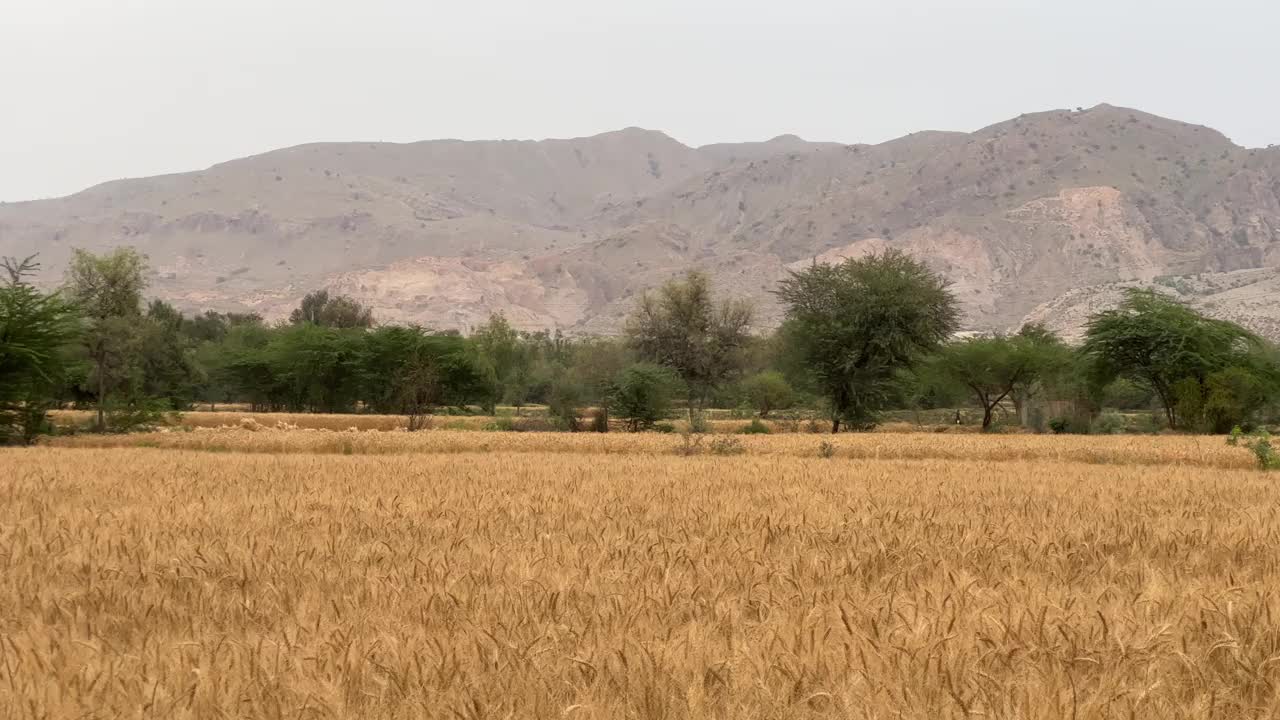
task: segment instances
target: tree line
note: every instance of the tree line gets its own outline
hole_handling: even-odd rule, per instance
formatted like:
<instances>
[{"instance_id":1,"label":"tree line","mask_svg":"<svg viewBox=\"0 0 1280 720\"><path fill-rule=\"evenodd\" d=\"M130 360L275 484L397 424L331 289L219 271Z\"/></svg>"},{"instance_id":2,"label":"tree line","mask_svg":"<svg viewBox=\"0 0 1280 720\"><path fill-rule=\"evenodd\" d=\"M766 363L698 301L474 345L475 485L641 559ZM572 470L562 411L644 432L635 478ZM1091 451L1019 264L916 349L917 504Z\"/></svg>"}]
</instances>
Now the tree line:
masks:
<instances>
[{"instance_id":1,"label":"tree line","mask_svg":"<svg viewBox=\"0 0 1280 720\"><path fill-rule=\"evenodd\" d=\"M36 260L4 260L5 281L0 290L0 442L26 442L51 429L46 416L53 407L92 407L96 431L120 431L150 423L165 411L240 402L260 411L402 414L414 430L438 412L494 413L497 406L546 406L548 429L607 431L611 425L637 431L652 429L680 413L696 426L708 407L731 408L760 417L797 409L827 420L831 431L872 429L893 409L975 409L985 430L1010 417L1027 424L1032 407L1074 408L1074 412L1039 418L1056 431L1088 431L1102 407L1159 414L1164 428L1215 433L1272 419L1280 393L1280 363L1273 345L1236 324L1204 316L1154 290L1129 290L1119 306L1090 317L1083 344L1072 346L1041 326L1030 325L1013 334L958 338L960 308L946 281L910 256L895 251L801 269L782 281L776 291L785 313L777 329L762 333L750 303L717 296L707 276L694 271L639 298L619 337L569 337L559 332L520 332L499 314L466 334L411 325L378 325L371 311L353 299L321 290L307 295L286 322L268 323L257 315L211 312L187 316L162 300L145 301L147 264L135 250L123 248L102 256L76 250L60 289L47 293L35 287Z\"/></svg>"}]
</instances>

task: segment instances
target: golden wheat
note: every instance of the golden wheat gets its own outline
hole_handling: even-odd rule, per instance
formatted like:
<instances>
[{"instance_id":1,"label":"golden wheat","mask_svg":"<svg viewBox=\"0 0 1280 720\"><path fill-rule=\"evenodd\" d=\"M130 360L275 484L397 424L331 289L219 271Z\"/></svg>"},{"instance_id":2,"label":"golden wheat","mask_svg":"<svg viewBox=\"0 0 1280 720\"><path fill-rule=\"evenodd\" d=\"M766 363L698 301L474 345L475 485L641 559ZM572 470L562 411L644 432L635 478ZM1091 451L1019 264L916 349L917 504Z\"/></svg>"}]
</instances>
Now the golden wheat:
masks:
<instances>
[{"instance_id":1,"label":"golden wheat","mask_svg":"<svg viewBox=\"0 0 1280 720\"><path fill-rule=\"evenodd\" d=\"M217 411L189 411L166 416L165 423L170 427L213 428L236 427L248 420L264 427L343 431L353 429L363 431L390 431L407 429L408 418L401 415L295 413L259 413L225 409ZM508 408L506 414L499 416L465 415L454 416L442 415L426 418L429 429L460 430L488 430L500 422L548 425L545 409L524 409L524 416L513 416L514 409ZM925 426L902 422L892 422L878 427L876 432L893 433L910 433L924 431L952 433L975 433L981 431L978 426L931 425ZM50 413L51 420L60 428L88 427L92 422L96 413L86 410L57 410ZM771 419L760 422L772 431L794 433L825 429L829 424L809 421ZM737 433L752 423L751 419L710 419L706 424L713 433ZM688 422L677 419L670 423L675 429L687 428Z\"/></svg>"},{"instance_id":2,"label":"golden wheat","mask_svg":"<svg viewBox=\"0 0 1280 720\"><path fill-rule=\"evenodd\" d=\"M1207 436L1081 436L888 433L827 435L793 434L736 436L732 439L746 455L816 457L825 443L836 458L897 460L1042 461L1048 473L1056 462L1132 465L1169 465L1243 469L1255 468L1256 462L1246 449L1228 447L1222 438ZM327 431L291 428L263 428L255 422L243 427L116 435L82 435L50 439L47 444L60 447L96 448L139 447L232 452L378 454L435 453L486 453L653 454L681 454L687 445L684 438L675 434L472 432L440 430L416 433L394 432ZM712 454L715 438L695 439L692 454Z\"/></svg>"},{"instance_id":3,"label":"golden wheat","mask_svg":"<svg viewBox=\"0 0 1280 720\"><path fill-rule=\"evenodd\" d=\"M1008 438L1042 459L964 460L1003 445L966 443L989 438L911 436L880 459L849 459L871 439L838 437L836 458L799 457L817 438L743 438L749 454L733 457L673 455L671 437L210 431L149 436L176 444L223 434L241 448L289 435L302 452L323 435L420 445L415 453L358 456L194 452L186 450L40 448L0 453L0 701L7 717L604 718L1270 718L1280 711L1280 486L1264 472L1225 468L1224 455L1181 438L1114 441L1112 465L1073 463L1074 438ZM442 453L434 442L488 442L488 452ZM950 442L952 455L912 461L890 454L935 453ZM1145 454L1162 452L1171 464L1151 467Z\"/></svg>"}]
</instances>

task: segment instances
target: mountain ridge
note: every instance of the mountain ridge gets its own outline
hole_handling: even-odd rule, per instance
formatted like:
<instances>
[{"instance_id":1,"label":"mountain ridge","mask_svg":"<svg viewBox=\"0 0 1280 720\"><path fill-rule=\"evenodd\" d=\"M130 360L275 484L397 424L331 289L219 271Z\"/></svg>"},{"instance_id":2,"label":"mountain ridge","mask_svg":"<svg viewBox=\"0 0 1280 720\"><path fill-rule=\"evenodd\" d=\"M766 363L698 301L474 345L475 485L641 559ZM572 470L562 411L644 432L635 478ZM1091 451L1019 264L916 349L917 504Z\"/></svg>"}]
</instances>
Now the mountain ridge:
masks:
<instances>
[{"instance_id":1,"label":"mountain ridge","mask_svg":"<svg viewBox=\"0 0 1280 720\"><path fill-rule=\"evenodd\" d=\"M972 330L1008 330L1032 318L1074 333L1082 311L1119 282L1188 290L1188 301L1271 334L1280 329L1280 309L1212 299L1222 293L1249 294L1231 284L1249 277L1258 288L1270 288L1280 262L1280 148L1244 149L1212 129L1106 104L1082 111L1054 110L1022 115L969 133L925 130L872 146L811 142L789 134L761 142L688 146L659 131L629 128L584 138L504 141L433 140L410 143L310 143L220 163L204 170L105 183L64 198L0 204L0 255L39 253L55 279L74 246L97 251L134 244L152 259L154 293L185 308L252 311L279 318L307 291L328 286L371 303L380 319L465 329L500 311L522 328L614 332L638 293L690 268L706 269L727 293L756 300L764 325L778 321L780 310L768 290L792 267L813 258L837 259L895 247L916 254L952 279Z\"/></svg>"}]
</instances>

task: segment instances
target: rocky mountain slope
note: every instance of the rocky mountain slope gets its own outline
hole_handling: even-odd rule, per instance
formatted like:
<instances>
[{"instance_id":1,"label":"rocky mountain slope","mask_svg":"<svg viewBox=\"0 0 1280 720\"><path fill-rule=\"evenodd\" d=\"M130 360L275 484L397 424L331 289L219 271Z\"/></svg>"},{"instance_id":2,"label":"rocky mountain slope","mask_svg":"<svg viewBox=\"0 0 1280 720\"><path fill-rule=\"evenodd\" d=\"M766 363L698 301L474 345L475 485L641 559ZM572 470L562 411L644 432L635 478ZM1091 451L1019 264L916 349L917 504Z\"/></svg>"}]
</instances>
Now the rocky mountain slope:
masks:
<instances>
[{"instance_id":1,"label":"rocky mountain slope","mask_svg":"<svg viewBox=\"0 0 1280 720\"><path fill-rule=\"evenodd\" d=\"M1241 149L1213 130L1106 105L1083 111L1056 111L1027 115L971 133L924 132L873 146L809 143L790 135L763 142L689 148L658 132L630 129L589 138L527 142L342 143L302 146L218 165L202 172L110 183L64 199L0 205L0 255L39 253L55 280L73 246L98 250L129 243L151 256L154 292L188 308L252 310L282 317L309 290L327 286L371 303L380 319L466 329L499 310L520 327L609 332L616 329L638 293L690 268L707 269L725 291L757 300L764 325L780 316L770 291L790 268L897 247L921 257L952 280L973 330L1009 329L1031 318L1071 332L1128 284L1153 285L1273 335L1280 329L1280 149Z\"/></svg>"}]
</instances>

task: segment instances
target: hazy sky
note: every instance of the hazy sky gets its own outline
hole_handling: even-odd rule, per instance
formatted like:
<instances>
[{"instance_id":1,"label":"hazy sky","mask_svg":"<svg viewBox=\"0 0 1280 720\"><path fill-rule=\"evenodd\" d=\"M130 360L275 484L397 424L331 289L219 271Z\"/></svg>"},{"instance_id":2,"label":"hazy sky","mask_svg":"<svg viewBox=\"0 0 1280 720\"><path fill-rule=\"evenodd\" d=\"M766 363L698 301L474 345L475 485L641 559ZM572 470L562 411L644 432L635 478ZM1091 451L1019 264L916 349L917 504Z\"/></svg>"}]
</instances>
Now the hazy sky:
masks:
<instances>
[{"instance_id":1,"label":"hazy sky","mask_svg":"<svg viewBox=\"0 0 1280 720\"><path fill-rule=\"evenodd\" d=\"M1245 146L1280 143L1280 58L1280 3L1275 0L841 0L450 0L0 0L0 201L68 194L105 180L187 170L266 150L313 141L574 137L633 125L662 130L688 144L763 139L789 132L814 140L873 143L922 129L972 130L1026 112L1109 102L1215 127Z\"/></svg>"}]
</instances>

